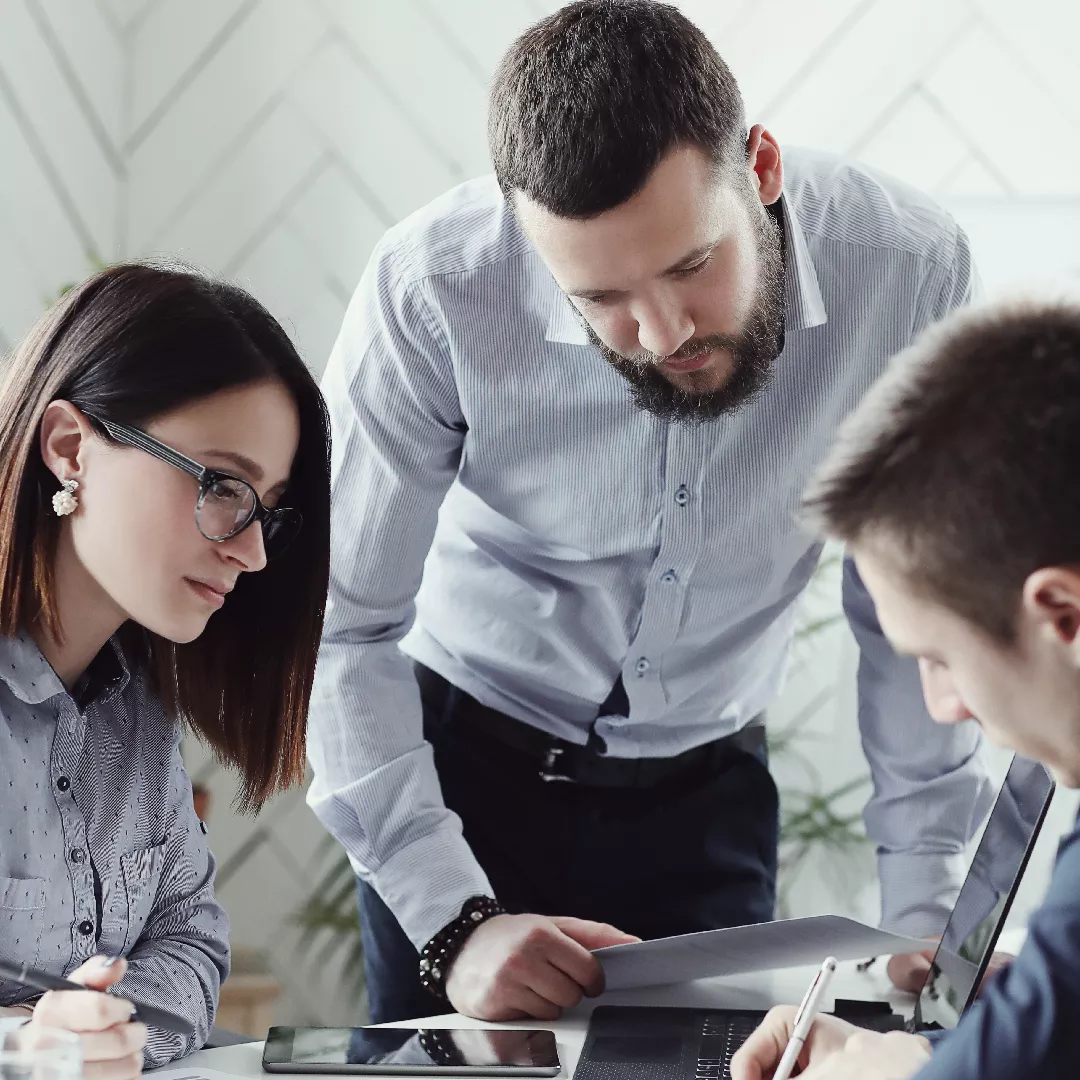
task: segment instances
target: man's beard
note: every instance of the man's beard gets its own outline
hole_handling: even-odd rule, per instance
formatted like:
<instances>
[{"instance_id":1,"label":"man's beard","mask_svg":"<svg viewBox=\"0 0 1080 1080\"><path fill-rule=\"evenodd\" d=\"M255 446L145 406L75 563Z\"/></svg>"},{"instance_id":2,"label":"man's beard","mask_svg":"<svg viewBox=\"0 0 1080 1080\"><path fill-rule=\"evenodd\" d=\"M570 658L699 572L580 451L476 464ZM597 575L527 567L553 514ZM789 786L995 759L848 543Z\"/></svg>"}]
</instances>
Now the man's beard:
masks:
<instances>
[{"instance_id":1,"label":"man's beard","mask_svg":"<svg viewBox=\"0 0 1080 1080\"><path fill-rule=\"evenodd\" d=\"M589 340L628 382L635 405L666 421L686 423L702 423L742 408L767 386L782 343L784 308L784 276L782 232L772 213L764 212L758 234L759 280L758 297L745 329L736 336L719 334L692 338L668 358L645 352L626 356L608 347L582 317L582 323ZM678 388L665 377L657 365L667 359L686 359L712 349L729 351L733 365L728 379L719 388L700 391Z\"/></svg>"}]
</instances>

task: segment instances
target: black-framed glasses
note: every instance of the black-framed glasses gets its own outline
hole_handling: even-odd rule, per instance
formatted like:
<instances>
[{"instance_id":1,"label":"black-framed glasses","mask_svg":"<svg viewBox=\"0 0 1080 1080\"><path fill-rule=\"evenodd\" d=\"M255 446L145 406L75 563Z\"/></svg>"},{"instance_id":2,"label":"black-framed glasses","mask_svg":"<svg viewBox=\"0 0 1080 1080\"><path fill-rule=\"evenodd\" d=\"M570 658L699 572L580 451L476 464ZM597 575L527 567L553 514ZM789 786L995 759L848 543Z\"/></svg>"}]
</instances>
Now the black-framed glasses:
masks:
<instances>
[{"instance_id":1,"label":"black-framed glasses","mask_svg":"<svg viewBox=\"0 0 1080 1080\"><path fill-rule=\"evenodd\" d=\"M195 511L195 520L201 534L210 541L221 542L237 535L256 521L261 524L265 551L268 561L280 556L295 539L302 525L302 517L298 511L290 507L266 508L248 481L225 472L206 467L139 429L107 420L92 413L86 412L116 442L142 450L192 476L198 481L199 489Z\"/></svg>"}]
</instances>

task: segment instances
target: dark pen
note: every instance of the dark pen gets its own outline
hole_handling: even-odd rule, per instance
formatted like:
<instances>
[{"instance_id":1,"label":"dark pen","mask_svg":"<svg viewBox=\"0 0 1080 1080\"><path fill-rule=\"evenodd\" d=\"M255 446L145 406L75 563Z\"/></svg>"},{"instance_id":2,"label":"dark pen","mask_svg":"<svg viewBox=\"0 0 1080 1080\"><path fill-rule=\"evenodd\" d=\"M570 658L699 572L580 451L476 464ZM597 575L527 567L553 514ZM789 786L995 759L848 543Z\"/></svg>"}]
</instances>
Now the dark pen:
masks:
<instances>
[{"instance_id":1,"label":"dark pen","mask_svg":"<svg viewBox=\"0 0 1080 1080\"><path fill-rule=\"evenodd\" d=\"M43 991L86 991L105 993L25 965L19 965L0 960L0 977ZM159 1008L133 1001L125 996L124 1001L130 1001L134 1008L131 1019L140 1021L150 1026L159 1028L189 1037L195 1035L195 1028L188 1020Z\"/></svg>"}]
</instances>

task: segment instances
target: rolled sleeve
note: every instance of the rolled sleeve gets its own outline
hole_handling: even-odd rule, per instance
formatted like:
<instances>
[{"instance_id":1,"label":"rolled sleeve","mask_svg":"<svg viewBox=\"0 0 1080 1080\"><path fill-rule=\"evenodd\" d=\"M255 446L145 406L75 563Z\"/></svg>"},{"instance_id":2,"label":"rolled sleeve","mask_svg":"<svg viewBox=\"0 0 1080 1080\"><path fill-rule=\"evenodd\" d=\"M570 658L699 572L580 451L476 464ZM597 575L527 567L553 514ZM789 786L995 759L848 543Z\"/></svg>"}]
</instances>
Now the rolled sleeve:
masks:
<instances>
[{"instance_id":1,"label":"rolled sleeve","mask_svg":"<svg viewBox=\"0 0 1080 1080\"><path fill-rule=\"evenodd\" d=\"M896 655L882 632L871 599L851 559L844 560L843 606L860 651L858 678L859 725L864 750L871 769L873 792L864 812L867 833L876 845L882 894L882 928L919 938L941 934L963 879L966 847L989 809L994 794L980 752L980 734L976 725L936 725L925 707L916 661Z\"/></svg>"},{"instance_id":2,"label":"rolled sleeve","mask_svg":"<svg viewBox=\"0 0 1080 1080\"><path fill-rule=\"evenodd\" d=\"M466 434L445 334L422 280L406 281L385 245L373 257L347 313L322 383L333 425L331 585L311 709L309 755L315 776L307 799L317 816L347 850L354 869L377 890L418 948L457 914L468 895L491 892L488 881L462 836L460 819L445 808L430 748L423 736L420 696L409 660L397 646L415 618L415 600L443 498L456 475Z\"/></svg>"},{"instance_id":3,"label":"rolled sleeve","mask_svg":"<svg viewBox=\"0 0 1080 1080\"><path fill-rule=\"evenodd\" d=\"M926 710L916 661L896 656L880 628L872 601L852 561L845 560L843 591L845 612L860 649L858 682L859 722L864 750L869 761L874 789L863 815L869 836L876 843L882 896L882 927L919 938L941 934L960 888L966 868L965 848L989 809L994 793L979 753L980 733L974 725L944 726L935 724ZM981 286L965 232L954 223L916 304L912 339L929 325L981 298Z\"/></svg>"}]
</instances>

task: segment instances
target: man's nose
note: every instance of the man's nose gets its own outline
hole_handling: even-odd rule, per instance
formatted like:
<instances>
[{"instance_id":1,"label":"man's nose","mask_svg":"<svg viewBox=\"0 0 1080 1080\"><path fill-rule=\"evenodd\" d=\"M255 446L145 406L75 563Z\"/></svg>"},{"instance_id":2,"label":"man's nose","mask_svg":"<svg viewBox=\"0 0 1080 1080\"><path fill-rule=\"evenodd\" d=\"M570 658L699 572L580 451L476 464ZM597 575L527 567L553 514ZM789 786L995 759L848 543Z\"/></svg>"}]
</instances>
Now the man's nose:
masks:
<instances>
[{"instance_id":1,"label":"man's nose","mask_svg":"<svg viewBox=\"0 0 1080 1080\"><path fill-rule=\"evenodd\" d=\"M934 721L941 724L954 724L975 718L970 710L946 673L932 671L925 665L920 662L920 672L927 709Z\"/></svg>"},{"instance_id":2,"label":"man's nose","mask_svg":"<svg viewBox=\"0 0 1080 1080\"><path fill-rule=\"evenodd\" d=\"M662 300L642 302L634 313L638 326L638 341L641 349L660 357L670 356L695 335L695 325L688 313L680 305Z\"/></svg>"}]
</instances>

